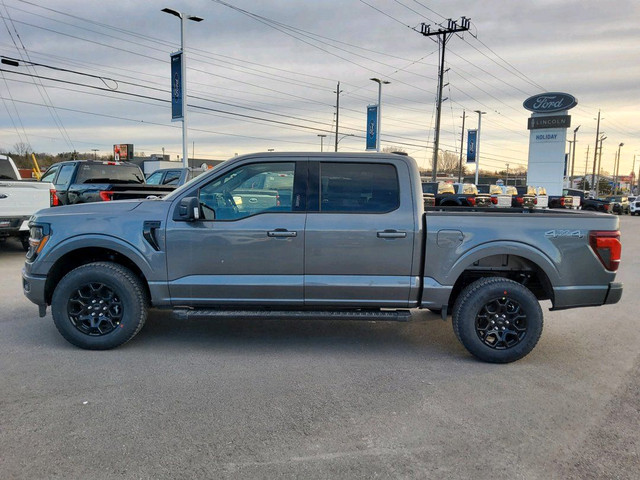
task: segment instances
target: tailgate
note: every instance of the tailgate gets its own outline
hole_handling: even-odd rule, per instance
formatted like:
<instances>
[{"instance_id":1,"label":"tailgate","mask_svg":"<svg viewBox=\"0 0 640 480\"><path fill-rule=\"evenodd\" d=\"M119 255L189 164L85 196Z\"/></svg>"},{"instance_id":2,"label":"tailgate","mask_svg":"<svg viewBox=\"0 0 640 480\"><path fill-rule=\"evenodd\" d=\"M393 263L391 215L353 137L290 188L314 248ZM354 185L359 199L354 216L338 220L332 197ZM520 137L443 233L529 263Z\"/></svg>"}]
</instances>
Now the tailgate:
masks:
<instances>
[{"instance_id":1,"label":"tailgate","mask_svg":"<svg viewBox=\"0 0 640 480\"><path fill-rule=\"evenodd\" d=\"M112 185L111 188L112 195L110 195L112 200L143 199L149 196L157 196L162 197L172 192L177 187L173 186L145 185Z\"/></svg>"},{"instance_id":2,"label":"tailgate","mask_svg":"<svg viewBox=\"0 0 640 480\"><path fill-rule=\"evenodd\" d=\"M49 183L25 181L16 181L14 182L0 182L0 217L4 218L19 217L29 217L37 211L41 209L50 207L50 191L55 187Z\"/></svg>"}]
</instances>

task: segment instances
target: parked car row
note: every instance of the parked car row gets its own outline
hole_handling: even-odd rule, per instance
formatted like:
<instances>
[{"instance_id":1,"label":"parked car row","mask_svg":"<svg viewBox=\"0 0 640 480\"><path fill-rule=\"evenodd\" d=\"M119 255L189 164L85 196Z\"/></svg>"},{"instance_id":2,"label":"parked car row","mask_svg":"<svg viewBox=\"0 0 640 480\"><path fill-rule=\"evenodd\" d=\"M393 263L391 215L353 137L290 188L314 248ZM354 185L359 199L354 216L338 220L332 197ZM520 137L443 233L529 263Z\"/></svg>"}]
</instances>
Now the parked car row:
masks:
<instances>
[{"instance_id":1,"label":"parked car row","mask_svg":"<svg viewBox=\"0 0 640 480\"><path fill-rule=\"evenodd\" d=\"M424 203L425 207L434 206L488 207L505 208L573 208L574 198L567 194L560 196L548 196L545 187L523 186L509 186L493 184L482 184L476 185L469 183L446 182L442 181L434 182L422 180L422 186Z\"/></svg>"}]
</instances>

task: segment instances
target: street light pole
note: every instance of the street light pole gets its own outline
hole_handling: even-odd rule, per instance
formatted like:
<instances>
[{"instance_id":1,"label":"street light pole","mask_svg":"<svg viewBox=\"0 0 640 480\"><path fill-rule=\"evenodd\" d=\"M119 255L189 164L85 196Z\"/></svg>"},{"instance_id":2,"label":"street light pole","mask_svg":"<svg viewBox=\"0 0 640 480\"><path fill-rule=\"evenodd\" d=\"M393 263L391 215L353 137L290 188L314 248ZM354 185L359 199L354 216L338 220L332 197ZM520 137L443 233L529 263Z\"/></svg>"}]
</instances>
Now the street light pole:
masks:
<instances>
[{"instance_id":1,"label":"street light pole","mask_svg":"<svg viewBox=\"0 0 640 480\"><path fill-rule=\"evenodd\" d=\"M186 65L187 61L185 36L186 24L185 26L186 20L191 20L197 22L204 20L200 17L189 15L169 8L165 8L161 11L180 18L181 22L181 51L182 55L181 62L182 94L182 126L183 148L183 167L188 168L188 146L187 123L187 94Z\"/></svg>"},{"instance_id":2,"label":"street light pole","mask_svg":"<svg viewBox=\"0 0 640 480\"><path fill-rule=\"evenodd\" d=\"M617 185L619 173L620 159L620 157L621 147L625 144L620 142L618 150L615 167L614 176L614 194L615 196L618 192L618 187Z\"/></svg>"},{"instance_id":3,"label":"street light pole","mask_svg":"<svg viewBox=\"0 0 640 480\"><path fill-rule=\"evenodd\" d=\"M506 163L506 172L505 181L505 185L508 185L508 179L509 167L509 163Z\"/></svg>"},{"instance_id":4,"label":"street light pole","mask_svg":"<svg viewBox=\"0 0 640 480\"><path fill-rule=\"evenodd\" d=\"M476 162L475 183L477 186L478 182L479 168L480 150L480 144L481 122L481 118L483 114L487 113L479 110L476 110L473 112L478 113L478 126L476 138Z\"/></svg>"},{"instance_id":5,"label":"street light pole","mask_svg":"<svg viewBox=\"0 0 640 480\"><path fill-rule=\"evenodd\" d=\"M376 147L376 151L380 152L381 123L381 117L382 119L381 110L381 94L382 84L390 84L391 82L385 80L381 80L377 78L371 78L369 79L377 83L378 83L378 95L377 118L377 124Z\"/></svg>"},{"instance_id":6,"label":"street light pole","mask_svg":"<svg viewBox=\"0 0 640 480\"><path fill-rule=\"evenodd\" d=\"M94 160L96 160L97 159L96 152L100 149L91 149L94 153Z\"/></svg>"},{"instance_id":7,"label":"street light pole","mask_svg":"<svg viewBox=\"0 0 640 480\"><path fill-rule=\"evenodd\" d=\"M324 134L319 134L316 136L320 137L321 147L321 152L323 152L323 139L328 135Z\"/></svg>"},{"instance_id":8,"label":"street light pole","mask_svg":"<svg viewBox=\"0 0 640 480\"><path fill-rule=\"evenodd\" d=\"M575 163L576 140L576 135L581 125L580 125L574 129L574 134L572 148L573 146L571 165L571 172L569 180L569 187L573 189L572 179L574 175Z\"/></svg>"}]
</instances>

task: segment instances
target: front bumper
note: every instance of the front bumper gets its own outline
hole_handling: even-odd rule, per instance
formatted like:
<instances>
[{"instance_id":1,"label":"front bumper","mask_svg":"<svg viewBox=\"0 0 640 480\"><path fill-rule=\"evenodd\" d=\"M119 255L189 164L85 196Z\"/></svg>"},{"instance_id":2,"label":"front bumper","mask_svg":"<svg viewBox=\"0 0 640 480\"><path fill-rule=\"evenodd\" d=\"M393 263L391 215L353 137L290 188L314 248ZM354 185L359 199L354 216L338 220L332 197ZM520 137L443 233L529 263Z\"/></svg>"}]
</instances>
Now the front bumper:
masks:
<instances>
[{"instance_id":1,"label":"front bumper","mask_svg":"<svg viewBox=\"0 0 640 480\"><path fill-rule=\"evenodd\" d=\"M23 293L30 301L39 306L40 317L45 317L47 304L45 294L46 276L35 276L28 274L24 268L22 270L22 275Z\"/></svg>"}]
</instances>

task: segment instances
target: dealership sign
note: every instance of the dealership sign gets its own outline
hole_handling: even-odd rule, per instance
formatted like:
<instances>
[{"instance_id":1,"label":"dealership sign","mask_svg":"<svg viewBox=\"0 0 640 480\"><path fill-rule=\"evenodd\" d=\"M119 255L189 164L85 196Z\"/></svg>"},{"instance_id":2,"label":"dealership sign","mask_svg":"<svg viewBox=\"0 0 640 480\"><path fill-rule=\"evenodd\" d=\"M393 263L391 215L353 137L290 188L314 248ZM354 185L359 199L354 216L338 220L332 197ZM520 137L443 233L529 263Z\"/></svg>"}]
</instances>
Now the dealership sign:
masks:
<instances>
[{"instance_id":1,"label":"dealership sign","mask_svg":"<svg viewBox=\"0 0 640 480\"><path fill-rule=\"evenodd\" d=\"M577 105L577 99L570 94L557 92L548 92L530 97L523 102L524 108L535 113L551 113L571 109Z\"/></svg>"},{"instance_id":2,"label":"dealership sign","mask_svg":"<svg viewBox=\"0 0 640 480\"><path fill-rule=\"evenodd\" d=\"M571 125L571 116L567 115L556 115L554 116L541 116L535 117L533 116L528 119L528 130L538 129L559 128L569 128Z\"/></svg>"}]
</instances>

